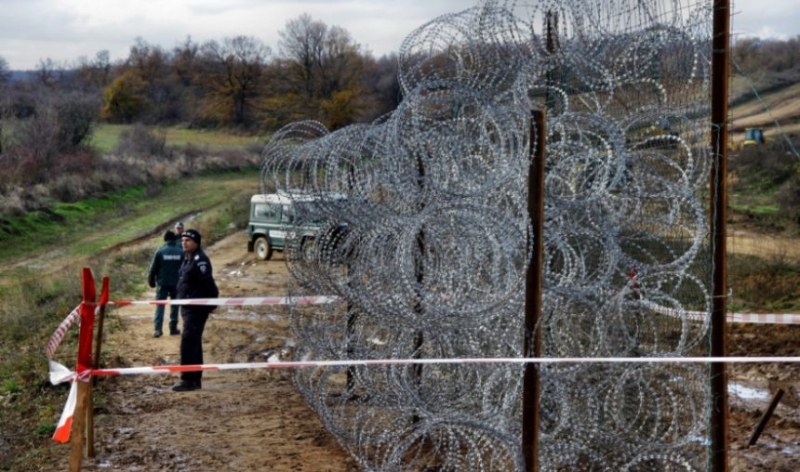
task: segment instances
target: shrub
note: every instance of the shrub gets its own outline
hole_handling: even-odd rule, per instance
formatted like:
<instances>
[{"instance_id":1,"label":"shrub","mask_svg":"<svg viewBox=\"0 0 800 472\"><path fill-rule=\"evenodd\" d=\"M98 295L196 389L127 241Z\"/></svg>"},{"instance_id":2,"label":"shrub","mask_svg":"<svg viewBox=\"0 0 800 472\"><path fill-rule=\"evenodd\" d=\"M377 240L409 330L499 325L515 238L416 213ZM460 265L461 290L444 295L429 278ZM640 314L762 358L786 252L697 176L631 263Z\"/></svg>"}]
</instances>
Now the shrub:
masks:
<instances>
[{"instance_id":1,"label":"shrub","mask_svg":"<svg viewBox=\"0 0 800 472\"><path fill-rule=\"evenodd\" d=\"M729 273L735 302L740 305L746 310L765 310L788 311L797 310L800 304L800 264L787 258L785 254L776 254L770 257L762 258L751 256L734 256L730 258Z\"/></svg>"},{"instance_id":2,"label":"shrub","mask_svg":"<svg viewBox=\"0 0 800 472\"><path fill-rule=\"evenodd\" d=\"M785 146L782 142L778 141L763 145L746 146L741 152L732 155L730 161L730 170L738 175L740 183L746 187L760 191L772 189L781 185L795 174L794 165L797 161L796 158L786 153Z\"/></svg>"},{"instance_id":3,"label":"shrub","mask_svg":"<svg viewBox=\"0 0 800 472\"><path fill-rule=\"evenodd\" d=\"M162 130L151 129L140 123L138 123L133 126L120 132L119 140L116 148L116 152L123 155L129 155L141 157L162 157L167 155L166 148L166 132Z\"/></svg>"},{"instance_id":4,"label":"shrub","mask_svg":"<svg viewBox=\"0 0 800 472\"><path fill-rule=\"evenodd\" d=\"M781 211L781 215L794 221L800 227L800 165L796 165L796 170L794 175L782 185L776 196L777 201L780 206Z\"/></svg>"}]
</instances>

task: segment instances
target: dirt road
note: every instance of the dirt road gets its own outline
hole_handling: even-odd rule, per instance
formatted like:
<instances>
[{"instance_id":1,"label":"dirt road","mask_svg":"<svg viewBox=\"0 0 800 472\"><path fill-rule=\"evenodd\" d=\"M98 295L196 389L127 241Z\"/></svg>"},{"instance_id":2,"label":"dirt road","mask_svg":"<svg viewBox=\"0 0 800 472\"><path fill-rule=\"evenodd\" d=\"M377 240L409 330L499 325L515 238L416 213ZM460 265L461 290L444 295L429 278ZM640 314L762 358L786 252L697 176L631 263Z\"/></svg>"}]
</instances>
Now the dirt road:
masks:
<instances>
[{"instance_id":1,"label":"dirt road","mask_svg":"<svg viewBox=\"0 0 800 472\"><path fill-rule=\"evenodd\" d=\"M171 392L177 376L130 376L101 379L96 402L96 458L84 460L84 471L357 471L355 461L341 449L293 387L289 370L245 370L205 373L202 390L184 393ZM736 366L729 371L735 393L730 396L730 471L793 471L800 454L800 368L772 365ZM280 307L220 307L211 317L204 335L206 363L262 361L292 344L284 313ZM223 296L253 296L284 295L288 272L281 254L277 252L273 261L261 262L246 252L245 234L240 231L207 249ZM110 367L178 364L179 337L152 338L152 312L150 308L129 306L114 311L104 353L104 365ZM790 326L777 330L772 326L739 325L731 329L731 355L800 355L800 327ZM783 388L787 393L757 445L745 449L745 445L776 388ZM66 447L63 462L54 465L53 471L67 470Z\"/></svg>"}]
</instances>

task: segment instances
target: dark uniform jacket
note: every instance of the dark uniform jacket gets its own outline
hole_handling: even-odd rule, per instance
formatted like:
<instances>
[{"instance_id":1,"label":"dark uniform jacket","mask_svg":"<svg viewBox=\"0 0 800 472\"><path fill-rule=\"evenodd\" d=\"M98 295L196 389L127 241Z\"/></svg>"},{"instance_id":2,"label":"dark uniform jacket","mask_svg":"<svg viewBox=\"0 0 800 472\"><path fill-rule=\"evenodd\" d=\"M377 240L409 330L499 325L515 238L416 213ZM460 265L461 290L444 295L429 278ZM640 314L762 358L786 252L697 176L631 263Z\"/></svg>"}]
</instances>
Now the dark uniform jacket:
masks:
<instances>
[{"instance_id":1,"label":"dark uniform jacket","mask_svg":"<svg viewBox=\"0 0 800 472\"><path fill-rule=\"evenodd\" d=\"M177 289L177 299L218 298L219 292L214 280L211 263L209 259L203 251L199 248L192 254L185 254L183 261L180 267ZM203 311L210 312L216 307L212 306L189 305L185 308L195 311Z\"/></svg>"},{"instance_id":2,"label":"dark uniform jacket","mask_svg":"<svg viewBox=\"0 0 800 472\"><path fill-rule=\"evenodd\" d=\"M183 253L182 249L177 241L168 241L157 250L150 265L148 276L148 283L152 288L157 285L167 287L176 287L179 275L179 269L182 263Z\"/></svg>"}]
</instances>

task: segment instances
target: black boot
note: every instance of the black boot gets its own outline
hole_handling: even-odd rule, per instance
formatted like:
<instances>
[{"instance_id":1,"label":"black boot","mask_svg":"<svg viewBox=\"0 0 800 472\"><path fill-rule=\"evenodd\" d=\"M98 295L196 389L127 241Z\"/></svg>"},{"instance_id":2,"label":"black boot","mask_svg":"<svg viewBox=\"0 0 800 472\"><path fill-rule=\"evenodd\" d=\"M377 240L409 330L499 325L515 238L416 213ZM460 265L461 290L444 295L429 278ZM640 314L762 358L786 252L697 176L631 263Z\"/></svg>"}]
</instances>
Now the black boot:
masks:
<instances>
[{"instance_id":1,"label":"black boot","mask_svg":"<svg viewBox=\"0 0 800 472\"><path fill-rule=\"evenodd\" d=\"M172 390L178 392L198 390L201 389L201 385L199 381L194 382L184 381L182 380L172 388Z\"/></svg>"}]
</instances>

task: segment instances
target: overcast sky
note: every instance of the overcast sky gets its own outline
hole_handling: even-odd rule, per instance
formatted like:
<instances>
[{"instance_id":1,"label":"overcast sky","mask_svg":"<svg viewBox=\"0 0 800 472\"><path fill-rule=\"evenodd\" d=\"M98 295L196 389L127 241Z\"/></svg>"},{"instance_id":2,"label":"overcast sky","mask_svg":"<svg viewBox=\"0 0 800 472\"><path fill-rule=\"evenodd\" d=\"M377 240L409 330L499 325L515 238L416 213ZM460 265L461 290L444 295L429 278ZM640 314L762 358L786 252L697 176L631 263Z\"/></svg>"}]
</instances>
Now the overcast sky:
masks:
<instances>
[{"instance_id":1,"label":"overcast sky","mask_svg":"<svg viewBox=\"0 0 800 472\"><path fill-rule=\"evenodd\" d=\"M170 50L189 36L197 43L241 35L257 37L277 52L278 32L284 28L287 21L306 13L330 26L336 25L347 29L354 40L376 56L398 50L404 37L417 27L442 14L460 11L476 4L478 0L0 0L0 56L4 57L12 70L34 69L41 60L49 58L62 65L72 66L80 56L92 59L98 51L108 50L113 61L127 58L130 47L139 36L148 43ZM800 34L800 0L738 0L734 2L733 32L738 36L772 37L786 39Z\"/></svg>"}]
</instances>

